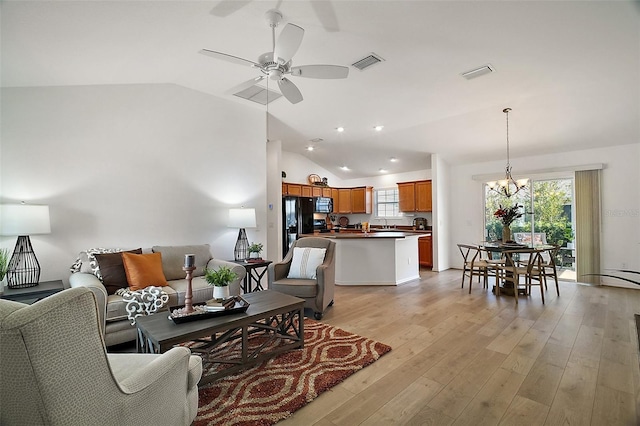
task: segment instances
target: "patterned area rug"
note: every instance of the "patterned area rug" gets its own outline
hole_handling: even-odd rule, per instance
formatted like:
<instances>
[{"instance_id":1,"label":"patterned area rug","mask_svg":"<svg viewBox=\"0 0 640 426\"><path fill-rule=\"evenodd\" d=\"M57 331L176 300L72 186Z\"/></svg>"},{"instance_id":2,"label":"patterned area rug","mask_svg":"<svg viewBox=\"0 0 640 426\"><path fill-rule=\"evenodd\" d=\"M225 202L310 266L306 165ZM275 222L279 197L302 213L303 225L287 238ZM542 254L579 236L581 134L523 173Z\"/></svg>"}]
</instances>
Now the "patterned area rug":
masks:
<instances>
[{"instance_id":1,"label":"patterned area rug","mask_svg":"<svg viewBox=\"0 0 640 426\"><path fill-rule=\"evenodd\" d=\"M316 321L305 319L304 329L305 341L304 349L284 353L241 372L220 379L199 389L199 406L198 415L193 424L197 426L230 425L253 425L268 426L286 418L321 394L357 371L371 364L391 350L389 346Z\"/></svg>"}]
</instances>

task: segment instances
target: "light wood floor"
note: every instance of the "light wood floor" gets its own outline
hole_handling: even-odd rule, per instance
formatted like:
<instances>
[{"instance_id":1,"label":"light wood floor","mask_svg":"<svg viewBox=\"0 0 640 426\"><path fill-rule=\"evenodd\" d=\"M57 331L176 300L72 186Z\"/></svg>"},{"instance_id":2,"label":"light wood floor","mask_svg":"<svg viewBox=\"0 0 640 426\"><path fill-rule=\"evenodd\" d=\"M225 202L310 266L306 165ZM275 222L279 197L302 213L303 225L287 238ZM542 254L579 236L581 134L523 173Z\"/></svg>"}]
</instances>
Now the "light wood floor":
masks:
<instances>
[{"instance_id":1,"label":"light wood floor","mask_svg":"<svg viewBox=\"0 0 640 426\"><path fill-rule=\"evenodd\" d=\"M533 288L530 298L521 297L517 307L513 298L506 296L495 297L492 292L475 283L470 295L466 281L464 290L460 288L461 270L451 270L440 273L422 271L422 280L396 287L337 287L335 297L335 305L325 313L324 322L390 345L394 349L379 360L323 394L279 425L457 425L637 425L640 382L637 333L633 313L640 313L640 290L588 286L560 281L560 297L556 296L555 288L546 291L546 304L542 305L538 288Z\"/></svg>"}]
</instances>

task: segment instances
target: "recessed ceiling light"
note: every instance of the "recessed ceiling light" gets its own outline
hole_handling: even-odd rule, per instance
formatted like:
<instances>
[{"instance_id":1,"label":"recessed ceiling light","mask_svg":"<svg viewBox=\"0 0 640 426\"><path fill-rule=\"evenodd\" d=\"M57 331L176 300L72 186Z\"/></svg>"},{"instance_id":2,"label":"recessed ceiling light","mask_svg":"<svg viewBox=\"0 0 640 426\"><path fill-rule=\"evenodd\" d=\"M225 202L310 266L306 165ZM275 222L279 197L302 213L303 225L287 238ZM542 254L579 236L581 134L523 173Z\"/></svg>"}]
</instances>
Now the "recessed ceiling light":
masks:
<instances>
[{"instance_id":1,"label":"recessed ceiling light","mask_svg":"<svg viewBox=\"0 0 640 426\"><path fill-rule=\"evenodd\" d=\"M379 171L381 173L387 173L387 170L382 168L380 168Z\"/></svg>"},{"instance_id":2,"label":"recessed ceiling light","mask_svg":"<svg viewBox=\"0 0 640 426\"><path fill-rule=\"evenodd\" d=\"M341 126L336 128L337 132L344 132L345 128L344 130L344 127Z\"/></svg>"},{"instance_id":3,"label":"recessed ceiling light","mask_svg":"<svg viewBox=\"0 0 640 426\"><path fill-rule=\"evenodd\" d=\"M309 146L305 149L307 149L307 151L313 151L314 149L314 147L313 146Z\"/></svg>"},{"instance_id":4,"label":"recessed ceiling light","mask_svg":"<svg viewBox=\"0 0 640 426\"><path fill-rule=\"evenodd\" d=\"M373 130L380 131L385 127L381 125L378 125L373 128L375 129Z\"/></svg>"},{"instance_id":5,"label":"recessed ceiling light","mask_svg":"<svg viewBox=\"0 0 640 426\"><path fill-rule=\"evenodd\" d=\"M396 162L399 160L395 157L391 157L390 160L392 162Z\"/></svg>"},{"instance_id":6,"label":"recessed ceiling light","mask_svg":"<svg viewBox=\"0 0 640 426\"><path fill-rule=\"evenodd\" d=\"M350 169L345 165L343 166L341 166L340 169L344 171L349 171Z\"/></svg>"}]
</instances>

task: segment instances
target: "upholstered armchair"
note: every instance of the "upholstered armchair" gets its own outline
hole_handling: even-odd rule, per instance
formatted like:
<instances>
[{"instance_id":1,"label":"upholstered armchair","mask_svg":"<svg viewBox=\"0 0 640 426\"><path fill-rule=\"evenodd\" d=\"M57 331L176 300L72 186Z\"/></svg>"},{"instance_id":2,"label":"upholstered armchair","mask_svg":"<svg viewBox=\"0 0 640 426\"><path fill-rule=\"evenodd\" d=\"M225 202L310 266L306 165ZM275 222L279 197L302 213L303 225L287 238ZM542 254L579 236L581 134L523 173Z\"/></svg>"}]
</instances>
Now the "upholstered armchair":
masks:
<instances>
[{"instance_id":1,"label":"upholstered armchair","mask_svg":"<svg viewBox=\"0 0 640 426\"><path fill-rule=\"evenodd\" d=\"M196 416L198 405L198 384L202 371L201 357L190 355L189 349L182 347L174 348L161 355L143 354L107 354L99 325L94 294L88 288L73 288L61 292L30 305L0 299L0 411L0 425L190 425Z\"/></svg>"},{"instance_id":2,"label":"upholstered armchair","mask_svg":"<svg viewBox=\"0 0 640 426\"><path fill-rule=\"evenodd\" d=\"M325 309L334 303L335 273L335 243L329 239L317 237L306 237L295 241L284 259L280 262L269 264L268 283L269 289L301 298L305 300L305 307L312 309L317 320L322 319ZM315 278L292 278L290 273L294 257L295 248L317 248L326 249L323 260L315 270Z\"/></svg>"}]
</instances>

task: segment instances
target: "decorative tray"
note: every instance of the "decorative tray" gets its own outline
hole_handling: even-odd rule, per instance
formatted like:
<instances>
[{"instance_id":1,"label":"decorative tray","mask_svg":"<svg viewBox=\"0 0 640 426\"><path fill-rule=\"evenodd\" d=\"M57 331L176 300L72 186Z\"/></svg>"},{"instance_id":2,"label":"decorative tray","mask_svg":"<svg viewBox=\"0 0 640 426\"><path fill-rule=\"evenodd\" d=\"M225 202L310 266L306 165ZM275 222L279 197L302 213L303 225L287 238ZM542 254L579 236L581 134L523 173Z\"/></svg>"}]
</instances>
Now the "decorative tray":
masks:
<instances>
[{"instance_id":1,"label":"decorative tray","mask_svg":"<svg viewBox=\"0 0 640 426\"><path fill-rule=\"evenodd\" d=\"M169 319L173 321L175 324L179 324L203 319L207 319L221 316L244 312L247 310L250 304L240 296L233 296L227 299L226 299L221 302L217 302L213 300L209 301L204 305L194 305L195 312L186 314L180 311L184 308L181 308L174 309L170 311Z\"/></svg>"}]
</instances>

